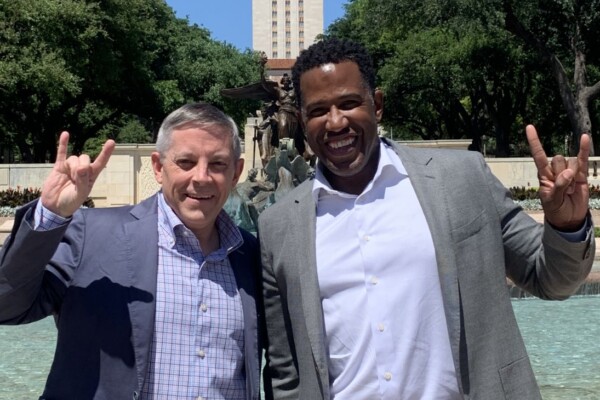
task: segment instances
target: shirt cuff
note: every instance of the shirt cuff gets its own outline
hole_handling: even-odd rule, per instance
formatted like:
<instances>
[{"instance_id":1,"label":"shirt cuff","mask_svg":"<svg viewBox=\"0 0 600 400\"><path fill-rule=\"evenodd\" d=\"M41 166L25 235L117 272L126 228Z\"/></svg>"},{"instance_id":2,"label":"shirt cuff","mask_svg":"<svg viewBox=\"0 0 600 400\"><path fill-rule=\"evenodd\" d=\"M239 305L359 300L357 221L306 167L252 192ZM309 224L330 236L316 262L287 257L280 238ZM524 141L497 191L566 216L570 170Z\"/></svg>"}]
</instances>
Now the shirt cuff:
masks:
<instances>
[{"instance_id":1,"label":"shirt cuff","mask_svg":"<svg viewBox=\"0 0 600 400\"><path fill-rule=\"evenodd\" d=\"M34 213L34 230L41 231L47 231L63 225L70 222L71 218L65 218L61 216L54 213L46 208L42 205L41 201L38 201Z\"/></svg>"},{"instance_id":2,"label":"shirt cuff","mask_svg":"<svg viewBox=\"0 0 600 400\"><path fill-rule=\"evenodd\" d=\"M582 242L586 240L587 234L592 225L591 218L587 216L583 225L581 229L577 231L573 232L564 232L557 230L555 231L566 240L573 243Z\"/></svg>"}]
</instances>

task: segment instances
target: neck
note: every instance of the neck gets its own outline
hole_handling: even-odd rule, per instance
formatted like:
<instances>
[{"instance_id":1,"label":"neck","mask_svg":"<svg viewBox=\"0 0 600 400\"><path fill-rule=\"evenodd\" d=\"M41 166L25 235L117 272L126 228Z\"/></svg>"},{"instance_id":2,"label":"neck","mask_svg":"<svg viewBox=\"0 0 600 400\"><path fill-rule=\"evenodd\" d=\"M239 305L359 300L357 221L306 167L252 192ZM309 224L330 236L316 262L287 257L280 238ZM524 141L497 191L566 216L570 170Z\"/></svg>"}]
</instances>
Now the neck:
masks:
<instances>
[{"instance_id":1,"label":"neck","mask_svg":"<svg viewBox=\"0 0 600 400\"><path fill-rule=\"evenodd\" d=\"M325 175L330 183L333 189L346 193L354 195L358 195L362 193L365 188L368 184L372 177L364 177L354 176L350 177L328 176L334 174L326 173Z\"/></svg>"}]
</instances>

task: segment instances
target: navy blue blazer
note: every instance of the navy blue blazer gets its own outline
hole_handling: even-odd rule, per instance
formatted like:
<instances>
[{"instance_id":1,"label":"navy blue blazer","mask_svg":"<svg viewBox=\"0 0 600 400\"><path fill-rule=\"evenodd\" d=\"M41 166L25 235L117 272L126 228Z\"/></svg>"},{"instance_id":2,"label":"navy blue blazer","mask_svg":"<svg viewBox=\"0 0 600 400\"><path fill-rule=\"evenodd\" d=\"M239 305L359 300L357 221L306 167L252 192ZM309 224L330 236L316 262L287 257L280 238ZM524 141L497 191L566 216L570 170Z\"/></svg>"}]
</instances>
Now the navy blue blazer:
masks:
<instances>
[{"instance_id":1,"label":"navy blue blazer","mask_svg":"<svg viewBox=\"0 0 600 400\"><path fill-rule=\"evenodd\" d=\"M58 330L56 353L41 399L137 399L144 384L154 329L158 253L157 212L157 199L155 195L137 205L112 208L83 209L75 213L70 225L43 232L34 231L28 218L35 208L35 201L18 210L13 230L0 252L0 324L19 324L35 321L50 315L55 317ZM245 327L245 369L248 400L260 398L260 375L262 328L259 249L256 238L242 229L244 244L229 256L241 297Z\"/></svg>"}]
</instances>

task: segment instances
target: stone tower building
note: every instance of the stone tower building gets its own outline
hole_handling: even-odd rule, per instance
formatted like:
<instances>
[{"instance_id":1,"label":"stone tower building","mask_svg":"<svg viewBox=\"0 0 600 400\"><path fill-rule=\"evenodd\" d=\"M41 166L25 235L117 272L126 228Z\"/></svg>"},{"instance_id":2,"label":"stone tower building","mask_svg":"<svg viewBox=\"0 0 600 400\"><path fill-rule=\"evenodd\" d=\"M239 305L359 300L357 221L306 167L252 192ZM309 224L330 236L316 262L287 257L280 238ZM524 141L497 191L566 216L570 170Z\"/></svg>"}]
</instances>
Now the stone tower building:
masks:
<instances>
[{"instance_id":1,"label":"stone tower building","mask_svg":"<svg viewBox=\"0 0 600 400\"><path fill-rule=\"evenodd\" d=\"M300 51L310 46L318 35L323 33L323 0L252 0L252 11L253 49L257 51L263 51L269 59L295 59Z\"/></svg>"}]
</instances>

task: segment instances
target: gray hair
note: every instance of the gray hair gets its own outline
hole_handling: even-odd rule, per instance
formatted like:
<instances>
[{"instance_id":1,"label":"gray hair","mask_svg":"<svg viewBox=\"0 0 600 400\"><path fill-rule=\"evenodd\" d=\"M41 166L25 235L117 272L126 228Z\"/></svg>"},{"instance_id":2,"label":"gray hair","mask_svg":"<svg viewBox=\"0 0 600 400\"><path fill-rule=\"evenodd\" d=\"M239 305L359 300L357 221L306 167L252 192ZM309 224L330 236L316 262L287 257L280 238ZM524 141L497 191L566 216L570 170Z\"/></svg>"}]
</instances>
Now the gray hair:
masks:
<instances>
[{"instance_id":1,"label":"gray hair","mask_svg":"<svg viewBox=\"0 0 600 400\"><path fill-rule=\"evenodd\" d=\"M172 112L164 119L159 129L156 144L156 149L160 155L161 159L164 158L170 147L171 143L172 132L178 128L187 125L199 128L220 127L225 129L230 135L232 143L232 148L235 162L241 158L241 145L238 128L233 119L211 104L199 102L195 103L187 104Z\"/></svg>"}]
</instances>

